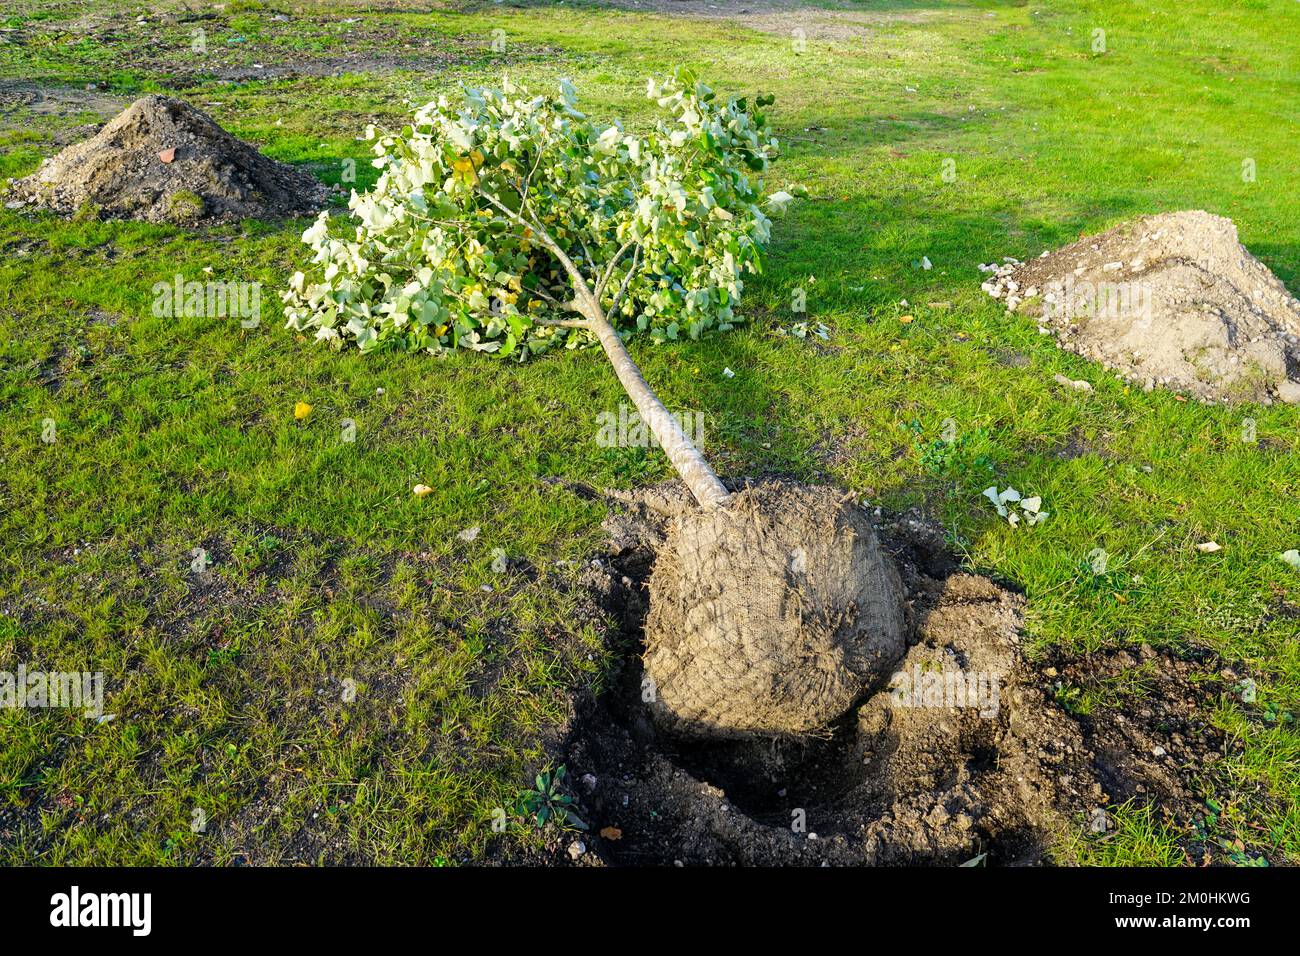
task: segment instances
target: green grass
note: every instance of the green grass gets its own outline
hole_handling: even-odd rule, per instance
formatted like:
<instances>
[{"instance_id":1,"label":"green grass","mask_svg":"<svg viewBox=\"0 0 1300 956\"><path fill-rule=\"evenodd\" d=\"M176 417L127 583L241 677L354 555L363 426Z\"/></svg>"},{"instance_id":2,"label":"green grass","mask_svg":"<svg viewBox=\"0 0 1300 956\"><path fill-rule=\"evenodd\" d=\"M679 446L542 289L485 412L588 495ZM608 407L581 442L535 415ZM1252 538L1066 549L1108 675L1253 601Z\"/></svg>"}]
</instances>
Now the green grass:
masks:
<instances>
[{"instance_id":1,"label":"green grass","mask_svg":"<svg viewBox=\"0 0 1300 956\"><path fill-rule=\"evenodd\" d=\"M345 159L372 176L356 135L367 121L397 121L403 102L501 75L538 86L571 75L591 113L645 121L644 77L685 61L724 90L772 90L785 151L772 183L803 182L812 194L778 222L765 276L751 284L742 330L668 348L636 341L632 352L670 405L705 413L706 451L724 475L786 474L855 489L889 509L918 508L944 525L969 566L1025 589L1032 649L1208 645L1260 683L1255 704L1224 700L1214 720L1245 744L1220 770L1232 800L1217 821L1232 846L1293 862L1300 858L1300 658L1297 629L1300 577L1275 556L1300 544L1300 409L1207 408L1128 388L983 297L976 263L1031 255L1139 214L1196 207L1233 217L1247 246L1300 292L1300 140L1286 134L1300 90L1295 54L1300 8L1283 0L1249 2L867 3L869 33L792 44L788 32L563 5L372 13L368 5L304 4L297 22L273 22L274 4L239 3L203 22L213 56L196 62L187 25L114 0L113 40L72 29L84 6L10 3L0 78L125 98L195 76L184 95L269 154L339 183ZM200 232L132 223L73 222L0 208L0 666L105 672L111 723L60 713L0 712L0 863L341 862L424 863L478 859L492 840L491 813L529 787L572 689L602 679L604 624L575 620L579 563L601 550L601 509L541 480L553 476L627 487L669 476L660 455L598 446L596 415L625 401L598 352L564 352L521 366L473 354L446 357L334 354L281 329L276 293L303 257L299 224L249 224ZM262 325L246 331L235 318L155 318L152 285L176 276L262 282ZM1104 844L1067 837L1060 856L1091 863L1183 863L1171 830L1132 806ZM85 111L15 111L0 120L0 176L27 174ZM365 75L218 82L207 74L358 48L381 60ZM1052 518L1036 529L1009 529L979 495L993 482L1042 496ZM809 320L832 328L824 348L781 334L795 289L806 289ZM1100 583L1079 569L1096 547L1107 551L1113 573ZM442 58L435 69L409 69L426 39ZM1056 372L1095 384L1087 396L1055 385ZM933 446L950 418L962 444ZM513 559L505 575L490 570L495 547ZM488 49L493 29L506 31L505 54ZM202 574L190 569L200 547L214 560ZM1105 29L1106 53L1093 53L1093 30ZM1210 538L1225 549L1207 556L1193 546Z\"/></svg>"}]
</instances>

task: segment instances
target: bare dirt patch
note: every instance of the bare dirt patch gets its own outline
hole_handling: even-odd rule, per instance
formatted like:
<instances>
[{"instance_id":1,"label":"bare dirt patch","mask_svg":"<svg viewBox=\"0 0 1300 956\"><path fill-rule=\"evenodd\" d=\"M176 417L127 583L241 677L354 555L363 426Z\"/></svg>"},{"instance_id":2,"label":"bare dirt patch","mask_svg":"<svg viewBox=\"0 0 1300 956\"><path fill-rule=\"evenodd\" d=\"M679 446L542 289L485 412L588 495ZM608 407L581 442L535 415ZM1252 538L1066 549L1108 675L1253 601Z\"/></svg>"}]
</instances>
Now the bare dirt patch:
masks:
<instances>
[{"instance_id":1,"label":"bare dirt patch","mask_svg":"<svg viewBox=\"0 0 1300 956\"><path fill-rule=\"evenodd\" d=\"M1025 263L1010 261L983 284L986 292L1005 301L1009 310L1038 315L1043 327L1052 330L1063 347L1094 360L1147 390L1164 387L1208 401L1300 402L1300 304L1273 273L1242 246L1232 221L1197 210L1145 217Z\"/></svg>"},{"instance_id":2,"label":"bare dirt patch","mask_svg":"<svg viewBox=\"0 0 1300 956\"><path fill-rule=\"evenodd\" d=\"M1218 694L1231 692L1239 677L1209 652L1194 652L1186 659L1172 658L1144 644L1138 648L1101 651L1082 659L1062 661L1057 668L1045 668L1053 674L1051 687L1057 697L1069 698L1072 691L1108 698L1126 709L1128 713L1103 710L1077 716L1097 754L1101 782L1118 802L1155 796L1198 811L1198 803L1187 770L1196 774L1211 771L1226 752L1224 736L1210 725L1207 702Z\"/></svg>"},{"instance_id":3,"label":"bare dirt patch","mask_svg":"<svg viewBox=\"0 0 1300 956\"><path fill-rule=\"evenodd\" d=\"M939 13L940 9L865 9L859 4L811 4L803 0L603 0L597 6L669 16L682 19L725 20L755 31L804 40L847 42L866 37L891 24L925 22Z\"/></svg>"},{"instance_id":4,"label":"bare dirt patch","mask_svg":"<svg viewBox=\"0 0 1300 956\"><path fill-rule=\"evenodd\" d=\"M192 224L249 218L276 218L310 214L325 204L326 188L308 174L263 156L257 150L227 133L207 115L180 100L154 95L139 99L88 140L66 148L12 188L13 199L49 207L60 213Z\"/></svg>"},{"instance_id":5,"label":"bare dirt patch","mask_svg":"<svg viewBox=\"0 0 1300 956\"><path fill-rule=\"evenodd\" d=\"M523 58L564 56L559 50L512 44L504 51L492 52L489 37L452 35L425 24L412 23L388 14L402 14L402 8L343 11L328 15L287 9L232 10L212 8L199 12L174 4L171 10L90 13L74 21L28 21L19 28L0 33L0 41L13 47L51 50L47 55L63 61L102 87L113 76L87 72L98 68L63 48L74 50L91 43L112 53L106 60L115 70L127 65L131 72L175 91L214 81L234 83L405 71L433 73L487 58L503 64Z\"/></svg>"},{"instance_id":6,"label":"bare dirt patch","mask_svg":"<svg viewBox=\"0 0 1300 956\"><path fill-rule=\"evenodd\" d=\"M53 86L43 86L22 81L0 80L0 112L26 110L40 116L60 116L87 113L107 118L119 112L126 104L126 98L95 90Z\"/></svg>"},{"instance_id":7,"label":"bare dirt patch","mask_svg":"<svg viewBox=\"0 0 1300 956\"><path fill-rule=\"evenodd\" d=\"M710 739L679 735L656 720L646 699L642 655L651 571L669 530L657 517L673 489L664 485L637 496L617 496L629 505L608 521L615 551L607 574L594 580L594 598L621 625L615 639L622 663L603 693L576 696L571 717L551 748L554 761L566 764L588 833L555 837L551 862L587 865L1032 865L1050 862L1061 834L1101 821L1099 840L1110 822L1105 809L1133 797L1186 826L1201 808L1199 775L1232 747L1206 717L1225 685L1211 654L1183 660L1143 650L1144 695L1122 711L1100 708L1081 718L1057 702L1067 686L1106 687L1118 669L1131 671L1124 653L1056 662L1055 670L1029 662L1019 647L1024 598L988 579L960 572L935 528L903 517L881 526L881 537L900 572L908 622L906 654L893 674L864 686L854 706L822 734Z\"/></svg>"},{"instance_id":8,"label":"bare dirt patch","mask_svg":"<svg viewBox=\"0 0 1300 956\"><path fill-rule=\"evenodd\" d=\"M0 80L0 131L33 132L61 147L93 135L105 121L120 112L129 102L129 98L86 89L63 86L43 86L24 81Z\"/></svg>"}]
</instances>

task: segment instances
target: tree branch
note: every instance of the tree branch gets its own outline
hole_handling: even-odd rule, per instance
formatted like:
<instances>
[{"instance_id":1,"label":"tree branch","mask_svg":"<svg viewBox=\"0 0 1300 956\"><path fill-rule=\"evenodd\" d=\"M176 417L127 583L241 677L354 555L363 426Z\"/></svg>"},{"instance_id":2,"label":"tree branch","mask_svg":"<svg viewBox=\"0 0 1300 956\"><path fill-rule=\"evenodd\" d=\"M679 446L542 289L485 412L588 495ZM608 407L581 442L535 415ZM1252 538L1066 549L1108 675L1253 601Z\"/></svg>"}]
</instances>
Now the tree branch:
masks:
<instances>
[{"instance_id":1,"label":"tree branch","mask_svg":"<svg viewBox=\"0 0 1300 956\"><path fill-rule=\"evenodd\" d=\"M582 329L591 331L591 325L586 319L567 319L563 320L555 319L537 318L533 320L538 325L550 327Z\"/></svg>"},{"instance_id":2,"label":"tree branch","mask_svg":"<svg viewBox=\"0 0 1300 956\"><path fill-rule=\"evenodd\" d=\"M647 424L698 502L706 509L725 506L731 497L699 451L648 385L585 279L567 254L539 222L528 223L521 214L512 210L478 186L478 192L488 202L514 221L535 229L540 242L554 254L568 273L575 290L575 300L566 306L583 316L583 320L543 320L540 324L583 329L595 335L609 359L620 382L636 406L641 419ZM614 301L619 303L635 269L630 269ZM636 255L640 255L639 243Z\"/></svg>"},{"instance_id":3,"label":"tree branch","mask_svg":"<svg viewBox=\"0 0 1300 956\"><path fill-rule=\"evenodd\" d=\"M586 262L593 271L593 279L599 272L599 268L594 257L591 252L584 239L580 230L577 234L578 241L582 248ZM595 293L599 296L599 290Z\"/></svg>"},{"instance_id":4,"label":"tree branch","mask_svg":"<svg viewBox=\"0 0 1300 956\"><path fill-rule=\"evenodd\" d=\"M640 247L636 240L628 240L618 250L607 266L595 289L595 294L598 298L602 296L606 286L611 278L615 267L629 249L635 244L639 250Z\"/></svg>"},{"instance_id":5,"label":"tree branch","mask_svg":"<svg viewBox=\"0 0 1300 956\"><path fill-rule=\"evenodd\" d=\"M538 295L559 308L563 308L567 305L561 302L539 287L533 288L523 287L528 293Z\"/></svg>"},{"instance_id":6,"label":"tree branch","mask_svg":"<svg viewBox=\"0 0 1300 956\"><path fill-rule=\"evenodd\" d=\"M530 190L533 177L537 170L544 152L544 148L538 149L532 166L520 192L522 202L527 202L528 195Z\"/></svg>"},{"instance_id":7,"label":"tree branch","mask_svg":"<svg viewBox=\"0 0 1300 956\"><path fill-rule=\"evenodd\" d=\"M485 191L479 186L478 191L487 201L515 221L535 230L539 239L558 259L568 273L580 299L594 299L590 288L581 273L568 255L556 242L549 233L536 219L530 224L520 214L510 209L493 196Z\"/></svg>"},{"instance_id":8,"label":"tree branch","mask_svg":"<svg viewBox=\"0 0 1300 956\"><path fill-rule=\"evenodd\" d=\"M608 316L614 316L616 321L617 310L639 265L642 250L642 246L638 243L635 249L631 266L625 276L610 305L606 311Z\"/></svg>"}]
</instances>

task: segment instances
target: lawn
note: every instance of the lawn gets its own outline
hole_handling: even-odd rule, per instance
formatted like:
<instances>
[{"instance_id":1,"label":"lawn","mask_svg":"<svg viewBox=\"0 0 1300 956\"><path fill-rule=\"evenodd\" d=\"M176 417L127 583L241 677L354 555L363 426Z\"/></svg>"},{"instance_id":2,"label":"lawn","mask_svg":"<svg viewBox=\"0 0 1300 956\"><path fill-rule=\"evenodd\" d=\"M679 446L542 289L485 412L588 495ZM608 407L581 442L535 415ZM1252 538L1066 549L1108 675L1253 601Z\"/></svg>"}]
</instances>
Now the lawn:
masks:
<instances>
[{"instance_id":1,"label":"lawn","mask_svg":"<svg viewBox=\"0 0 1300 956\"><path fill-rule=\"evenodd\" d=\"M1213 649L1256 693L1222 698L1213 719L1242 746L1196 786L1219 807L1209 824L1223 862L1300 862L1300 575L1276 556L1300 545L1300 407L1206 407L1161 390L1146 394L1070 353L981 293L979 263L1029 257L1141 214L1199 208L1233 218L1245 245L1300 294L1299 6L1286 0L1105 2L858 2L832 8L760 1L727 18L575 3L164 2L8 0L0 25L0 177L18 177L146 91L178 94L266 153L340 185L373 181L360 131L466 82L543 86L571 77L590 114L646 122L645 78L686 63L724 92L770 91L783 151L770 185L803 184L810 194L776 222L764 274L748 285L743 326L693 342L628 345L668 405L704 416L705 451L723 477L784 476L850 488L891 514L912 510L941 525L964 565L1025 592L1030 652L1076 654L1106 648ZM562 350L522 364L482 355L337 354L283 328L278 292L305 258L301 221L187 229L0 209L0 667L104 672L108 721L57 711L0 710L0 864L290 863L457 864L492 858L498 840L526 849L554 841L512 813L504 836L491 823L553 759L548 746L576 688L600 686L610 666L609 622L579 613L584 567L604 553L603 506L573 494L564 481L627 489L671 476L656 450L602 447L597 416L627 402L598 350ZM1178 839L1198 824L1128 806L1111 837L1063 839L1060 862L1189 864ZM177 277L261 283L261 321L154 316L154 286ZM1042 496L1050 521L1012 529L979 494L992 483ZM1093 384L1088 394L1057 385L1057 373ZM1104 581L1088 565L1099 547L1109 555Z\"/></svg>"}]
</instances>

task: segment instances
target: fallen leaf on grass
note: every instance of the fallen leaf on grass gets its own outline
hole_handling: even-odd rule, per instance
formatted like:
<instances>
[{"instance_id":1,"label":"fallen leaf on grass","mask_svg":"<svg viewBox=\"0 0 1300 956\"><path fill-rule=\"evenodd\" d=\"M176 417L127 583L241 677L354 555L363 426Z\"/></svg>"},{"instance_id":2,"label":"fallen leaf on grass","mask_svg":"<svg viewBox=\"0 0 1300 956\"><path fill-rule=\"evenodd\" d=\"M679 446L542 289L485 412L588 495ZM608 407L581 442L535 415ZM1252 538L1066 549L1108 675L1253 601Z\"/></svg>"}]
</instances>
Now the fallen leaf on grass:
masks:
<instances>
[{"instance_id":1,"label":"fallen leaf on grass","mask_svg":"<svg viewBox=\"0 0 1300 956\"><path fill-rule=\"evenodd\" d=\"M1213 553L1222 550L1222 547L1217 543L1213 541L1205 541L1207 542L1197 543L1196 548L1203 553Z\"/></svg>"},{"instance_id":2,"label":"fallen leaf on grass","mask_svg":"<svg viewBox=\"0 0 1300 956\"><path fill-rule=\"evenodd\" d=\"M412 489L413 493L418 497L422 498L433 492L433 488L424 484L417 484Z\"/></svg>"},{"instance_id":3,"label":"fallen leaf on grass","mask_svg":"<svg viewBox=\"0 0 1300 956\"><path fill-rule=\"evenodd\" d=\"M296 420L303 420L311 413L313 406L305 402L299 401L294 405L294 416Z\"/></svg>"}]
</instances>

